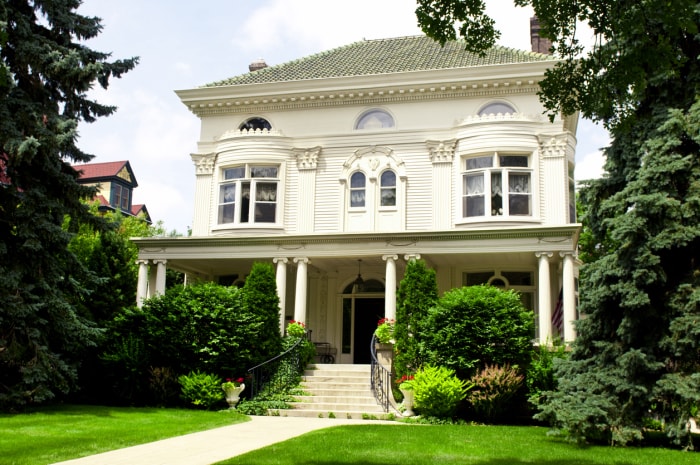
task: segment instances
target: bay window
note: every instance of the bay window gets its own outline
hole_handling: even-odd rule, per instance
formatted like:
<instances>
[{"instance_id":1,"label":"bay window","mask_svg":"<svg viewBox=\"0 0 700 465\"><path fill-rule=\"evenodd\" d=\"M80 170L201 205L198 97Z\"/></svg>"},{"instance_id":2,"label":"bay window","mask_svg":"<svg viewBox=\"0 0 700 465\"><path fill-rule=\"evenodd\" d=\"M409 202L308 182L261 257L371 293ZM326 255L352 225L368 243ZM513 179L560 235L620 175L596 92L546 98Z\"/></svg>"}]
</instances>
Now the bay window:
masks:
<instances>
[{"instance_id":1,"label":"bay window","mask_svg":"<svg viewBox=\"0 0 700 465\"><path fill-rule=\"evenodd\" d=\"M279 166L251 165L247 164L239 166L222 169L222 177L219 188L218 211L218 224L226 224L276 223L277 219L277 203L279 180Z\"/></svg>"},{"instance_id":2,"label":"bay window","mask_svg":"<svg viewBox=\"0 0 700 465\"><path fill-rule=\"evenodd\" d=\"M496 153L487 155L468 158L464 160L464 170L462 174L463 181L462 214L463 218L482 217L517 216L532 216L532 205L531 170L529 166L529 157L525 155L505 155Z\"/></svg>"}]
</instances>

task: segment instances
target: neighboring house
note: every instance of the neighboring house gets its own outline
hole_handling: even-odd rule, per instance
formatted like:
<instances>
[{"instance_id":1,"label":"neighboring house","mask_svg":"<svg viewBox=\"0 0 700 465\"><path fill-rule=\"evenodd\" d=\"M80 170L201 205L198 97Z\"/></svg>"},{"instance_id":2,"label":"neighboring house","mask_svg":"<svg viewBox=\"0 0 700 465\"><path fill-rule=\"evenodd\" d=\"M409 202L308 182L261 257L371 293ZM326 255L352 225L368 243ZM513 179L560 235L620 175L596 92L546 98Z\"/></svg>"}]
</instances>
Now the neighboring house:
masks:
<instances>
[{"instance_id":1,"label":"neighboring house","mask_svg":"<svg viewBox=\"0 0 700 465\"><path fill-rule=\"evenodd\" d=\"M99 203L98 209L102 212L109 211L121 211L124 215L135 216L141 215L151 225L151 218L144 204L132 204L133 191L138 185L129 161L117 161L115 162L93 163L72 166L80 173L79 183L97 187L97 193L95 198Z\"/></svg>"},{"instance_id":2,"label":"neighboring house","mask_svg":"<svg viewBox=\"0 0 700 465\"><path fill-rule=\"evenodd\" d=\"M575 219L574 160L578 114L548 121L537 95L539 81L556 60L548 55L496 46L483 57L466 52L462 43L437 44L424 36L366 40L283 64L259 69L195 89L177 91L179 98L202 121L197 153L193 153L196 187L192 237L183 238L138 238L140 269L137 301L164 291L166 266L185 272L189 280L210 280L228 284L242 284L254 261L274 262L281 305L281 328L289 318L307 323L314 341L331 343L339 363L368 363L370 339L380 317L395 317L397 287L408 260L420 258L436 271L440 294L455 287L485 283L519 291L526 306L532 309L540 344L559 336L571 341L575 336L572 321L576 319L576 251L580 226Z\"/></svg>"}]
</instances>

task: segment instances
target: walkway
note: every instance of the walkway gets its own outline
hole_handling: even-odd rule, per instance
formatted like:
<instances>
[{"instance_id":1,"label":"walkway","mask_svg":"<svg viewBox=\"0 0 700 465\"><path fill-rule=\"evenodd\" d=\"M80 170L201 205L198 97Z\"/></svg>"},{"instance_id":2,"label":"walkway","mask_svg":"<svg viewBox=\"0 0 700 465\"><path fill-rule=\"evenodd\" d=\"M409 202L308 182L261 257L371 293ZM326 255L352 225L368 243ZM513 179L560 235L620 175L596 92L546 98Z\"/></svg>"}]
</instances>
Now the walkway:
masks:
<instances>
[{"instance_id":1,"label":"walkway","mask_svg":"<svg viewBox=\"0 0 700 465\"><path fill-rule=\"evenodd\" d=\"M390 424L399 425L403 423L372 420L280 417L274 416L253 416L250 421L233 425L185 435L63 462L59 465L209 465L257 449L301 435L314 430L341 425L368 424Z\"/></svg>"}]
</instances>

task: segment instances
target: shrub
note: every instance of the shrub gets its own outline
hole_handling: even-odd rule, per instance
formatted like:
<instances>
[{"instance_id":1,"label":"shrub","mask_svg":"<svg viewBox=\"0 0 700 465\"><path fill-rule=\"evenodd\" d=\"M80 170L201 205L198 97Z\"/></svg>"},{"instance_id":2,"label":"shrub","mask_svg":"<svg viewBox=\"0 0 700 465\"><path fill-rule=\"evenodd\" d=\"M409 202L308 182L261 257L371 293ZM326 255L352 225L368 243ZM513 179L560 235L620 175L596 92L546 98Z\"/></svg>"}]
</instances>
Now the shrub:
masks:
<instances>
[{"instance_id":1,"label":"shrub","mask_svg":"<svg viewBox=\"0 0 700 465\"><path fill-rule=\"evenodd\" d=\"M397 374L402 375L414 372L426 362L423 352L423 332L421 328L430 308L434 306L438 299L438 291L435 271L426 267L424 260L409 260L404 276L400 283L397 296L396 320L393 337L395 341L394 369Z\"/></svg>"},{"instance_id":2,"label":"shrub","mask_svg":"<svg viewBox=\"0 0 700 465\"><path fill-rule=\"evenodd\" d=\"M474 375L476 371L488 365L517 365L523 368L529 364L531 357L534 322L533 314L523 306L517 292L511 290L505 291L492 286L483 285L458 288L445 293L439 300L437 305L430 309L425 326L424 337L431 365L445 366L454 370L459 377L467 379Z\"/></svg>"},{"instance_id":3,"label":"shrub","mask_svg":"<svg viewBox=\"0 0 700 465\"><path fill-rule=\"evenodd\" d=\"M475 388L468 393L467 399L478 416L483 420L492 421L498 420L505 412L508 408L512 399L523 384L524 376L518 373L518 370L508 365L501 367L493 365L487 365L484 369L470 379Z\"/></svg>"},{"instance_id":4,"label":"shrub","mask_svg":"<svg viewBox=\"0 0 700 465\"><path fill-rule=\"evenodd\" d=\"M560 343L556 343L551 347L547 345L542 345L532 352L532 359L527 370L525 380L527 388L528 399L534 405L538 404L542 392L548 391L552 391L556 389L556 380L554 366L554 359L563 359L567 357L566 347Z\"/></svg>"},{"instance_id":5,"label":"shrub","mask_svg":"<svg viewBox=\"0 0 700 465\"><path fill-rule=\"evenodd\" d=\"M208 409L223 401L225 396L221 387L222 379L218 376L197 371L193 371L186 375L179 376L178 380L182 388L182 398L189 403L197 407Z\"/></svg>"},{"instance_id":6,"label":"shrub","mask_svg":"<svg viewBox=\"0 0 700 465\"><path fill-rule=\"evenodd\" d=\"M454 370L444 367L426 366L416 373L412 382L414 392L415 408L419 410L422 415L441 418L451 418L456 412L458 406L465 397L467 392L473 385L459 379L455 374Z\"/></svg>"}]
</instances>

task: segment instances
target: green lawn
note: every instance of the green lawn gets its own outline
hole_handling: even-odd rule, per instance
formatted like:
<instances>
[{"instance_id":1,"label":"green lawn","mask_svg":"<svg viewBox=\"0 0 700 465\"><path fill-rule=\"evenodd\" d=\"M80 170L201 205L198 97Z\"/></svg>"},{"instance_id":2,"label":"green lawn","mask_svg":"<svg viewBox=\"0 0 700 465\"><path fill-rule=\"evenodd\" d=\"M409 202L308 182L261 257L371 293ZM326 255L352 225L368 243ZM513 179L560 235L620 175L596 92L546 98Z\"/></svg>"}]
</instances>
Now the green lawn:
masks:
<instances>
[{"instance_id":1,"label":"green lawn","mask_svg":"<svg viewBox=\"0 0 700 465\"><path fill-rule=\"evenodd\" d=\"M547 435L547 428L500 426L353 425L315 431L296 438L236 457L220 463L228 465L240 464L251 465L334 465L338 464L371 465L466 465L515 465L526 464L535 465L700 465L700 453L654 448L617 448L597 446L581 447Z\"/></svg>"},{"instance_id":2,"label":"green lawn","mask_svg":"<svg viewBox=\"0 0 700 465\"><path fill-rule=\"evenodd\" d=\"M0 413L0 465L43 465L174 436L247 421L248 417L229 411L215 412L179 409L137 408L124 408L76 405L42 409L36 412L12 415Z\"/></svg>"}]
</instances>

